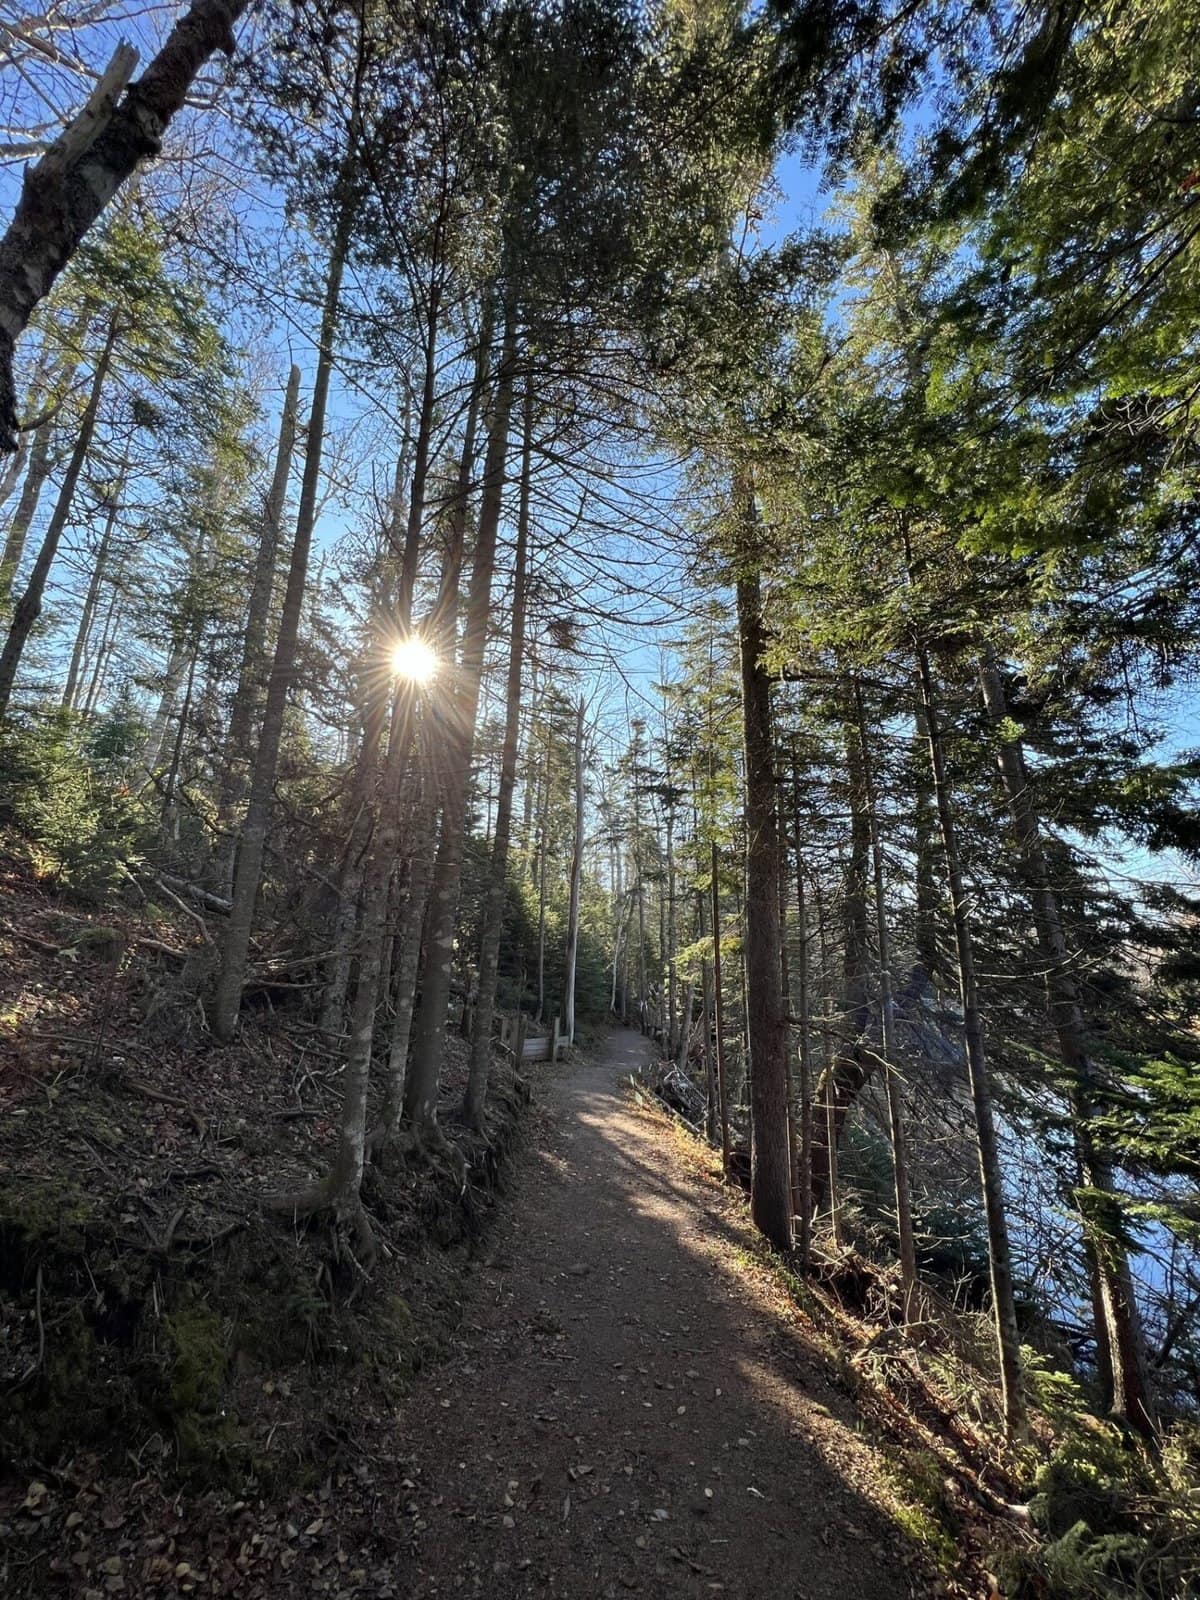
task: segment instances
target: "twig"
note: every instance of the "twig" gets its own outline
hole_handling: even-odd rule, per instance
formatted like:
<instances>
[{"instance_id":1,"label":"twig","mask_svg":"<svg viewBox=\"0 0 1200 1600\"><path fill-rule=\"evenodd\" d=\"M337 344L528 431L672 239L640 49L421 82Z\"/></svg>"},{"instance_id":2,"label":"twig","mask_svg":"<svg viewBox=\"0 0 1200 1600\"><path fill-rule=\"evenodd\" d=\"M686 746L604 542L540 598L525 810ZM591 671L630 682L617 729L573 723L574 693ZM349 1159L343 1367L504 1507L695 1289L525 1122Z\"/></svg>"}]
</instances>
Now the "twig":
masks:
<instances>
[{"instance_id":1,"label":"twig","mask_svg":"<svg viewBox=\"0 0 1200 1600\"><path fill-rule=\"evenodd\" d=\"M45 1330L42 1313L43 1269L39 1262L36 1277L35 1313L39 1340L37 1357L18 1381L8 1392L14 1392L30 1381L40 1369L44 1361L45 1349Z\"/></svg>"},{"instance_id":2,"label":"twig","mask_svg":"<svg viewBox=\"0 0 1200 1600\"><path fill-rule=\"evenodd\" d=\"M156 877L154 881L157 888L185 915L193 919L198 925L205 943L211 945L213 941L206 922L200 913L187 906L181 898L163 882L162 877Z\"/></svg>"}]
</instances>

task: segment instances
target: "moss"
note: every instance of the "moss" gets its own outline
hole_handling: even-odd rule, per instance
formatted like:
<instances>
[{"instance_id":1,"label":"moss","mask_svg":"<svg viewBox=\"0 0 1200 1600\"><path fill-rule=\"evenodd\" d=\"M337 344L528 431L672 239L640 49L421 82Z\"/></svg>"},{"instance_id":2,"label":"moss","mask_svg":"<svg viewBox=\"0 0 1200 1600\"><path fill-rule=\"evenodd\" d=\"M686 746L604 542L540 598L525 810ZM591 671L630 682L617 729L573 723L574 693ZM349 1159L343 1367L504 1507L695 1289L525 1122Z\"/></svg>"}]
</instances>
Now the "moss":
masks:
<instances>
[{"instance_id":1,"label":"moss","mask_svg":"<svg viewBox=\"0 0 1200 1600\"><path fill-rule=\"evenodd\" d=\"M1117 1427L1080 1416L1036 1474L1029 1509L1035 1524L1054 1539L1061 1538L1081 1522L1104 1531L1126 1531L1133 1526L1129 1498L1140 1475L1141 1456L1127 1444Z\"/></svg>"},{"instance_id":2,"label":"moss","mask_svg":"<svg viewBox=\"0 0 1200 1600\"><path fill-rule=\"evenodd\" d=\"M124 947L124 937L118 929L100 925L89 925L72 942L70 949L100 960L113 961L119 957Z\"/></svg>"},{"instance_id":3,"label":"moss","mask_svg":"<svg viewBox=\"0 0 1200 1600\"><path fill-rule=\"evenodd\" d=\"M382 1302L376 1316L376 1349L372 1364L387 1397L395 1405L406 1393L413 1374L420 1363L415 1334L415 1321L409 1303L400 1295L391 1295Z\"/></svg>"},{"instance_id":4,"label":"moss","mask_svg":"<svg viewBox=\"0 0 1200 1600\"><path fill-rule=\"evenodd\" d=\"M0 1184L0 1244L11 1268L28 1267L31 1255L49 1248L73 1254L82 1252L88 1229L96 1224L99 1214L94 1200L81 1186L63 1175L47 1178L30 1178Z\"/></svg>"},{"instance_id":5,"label":"moss","mask_svg":"<svg viewBox=\"0 0 1200 1600\"><path fill-rule=\"evenodd\" d=\"M228 1362L226 1343L222 1320L205 1302L189 1292L164 1320L165 1340L171 1359L168 1383L171 1410L176 1413L215 1407L219 1402Z\"/></svg>"},{"instance_id":6,"label":"moss","mask_svg":"<svg viewBox=\"0 0 1200 1600\"><path fill-rule=\"evenodd\" d=\"M943 1471L937 1457L927 1450L909 1450L888 1465L894 1499L893 1518L905 1535L931 1557L943 1571L952 1572L959 1562L959 1546L949 1523L953 1520L945 1499Z\"/></svg>"},{"instance_id":7,"label":"moss","mask_svg":"<svg viewBox=\"0 0 1200 1600\"><path fill-rule=\"evenodd\" d=\"M233 1455L236 1438L235 1419L226 1412L222 1404L229 1365L229 1347L223 1320L206 1302L188 1290L163 1321L164 1351L167 1358L162 1408L175 1433L180 1468L193 1480L225 1482L236 1481L241 1473Z\"/></svg>"}]
</instances>

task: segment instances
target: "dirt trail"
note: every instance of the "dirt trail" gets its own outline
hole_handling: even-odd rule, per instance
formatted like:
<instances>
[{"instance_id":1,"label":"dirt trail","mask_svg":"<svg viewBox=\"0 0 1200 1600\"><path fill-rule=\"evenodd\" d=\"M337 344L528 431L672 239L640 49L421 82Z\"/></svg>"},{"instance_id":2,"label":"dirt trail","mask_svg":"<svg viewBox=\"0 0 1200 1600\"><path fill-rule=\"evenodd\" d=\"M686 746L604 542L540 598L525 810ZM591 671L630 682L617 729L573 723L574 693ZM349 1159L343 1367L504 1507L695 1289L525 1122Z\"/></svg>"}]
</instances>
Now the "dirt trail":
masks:
<instances>
[{"instance_id":1,"label":"dirt trail","mask_svg":"<svg viewBox=\"0 0 1200 1600\"><path fill-rule=\"evenodd\" d=\"M513 1190L467 1302L459 1349L412 1396L400 1424L412 1457L404 1522L412 1534L413 1565L405 1576L407 1595L734 1596L754 1600L852 1600L928 1593L905 1564L896 1528L869 1499L871 1467L848 1401L829 1388L794 1319L748 1288L735 1256L750 1234L710 1185L672 1170L670 1138L621 1094L618 1077L646 1058L648 1046L635 1032L613 1031L599 1065L566 1069L549 1087Z\"/></svg>"}]
</instances>

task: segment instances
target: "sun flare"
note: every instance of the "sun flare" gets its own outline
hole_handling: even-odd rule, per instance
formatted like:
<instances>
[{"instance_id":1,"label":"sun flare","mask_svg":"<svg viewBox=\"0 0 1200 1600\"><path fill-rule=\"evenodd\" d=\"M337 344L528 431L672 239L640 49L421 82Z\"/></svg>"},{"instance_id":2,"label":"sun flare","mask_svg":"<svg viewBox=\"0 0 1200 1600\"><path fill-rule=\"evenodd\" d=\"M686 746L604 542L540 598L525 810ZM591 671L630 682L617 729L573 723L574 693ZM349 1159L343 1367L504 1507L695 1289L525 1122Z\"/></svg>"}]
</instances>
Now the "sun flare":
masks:
<instances>
[{"instance_id":1,"label":"sun flare","mask_svg":"<svg viewBox=\"0 0 1200 1600\"><path fill-rule=\"evenodd\" d=\"M391 651L391 664L394 675L409 682L421 685L429 683L435 677L438 667L438 659L435 653L425 641L414 635L398 642Z\"/></svg>"}]
</instances>

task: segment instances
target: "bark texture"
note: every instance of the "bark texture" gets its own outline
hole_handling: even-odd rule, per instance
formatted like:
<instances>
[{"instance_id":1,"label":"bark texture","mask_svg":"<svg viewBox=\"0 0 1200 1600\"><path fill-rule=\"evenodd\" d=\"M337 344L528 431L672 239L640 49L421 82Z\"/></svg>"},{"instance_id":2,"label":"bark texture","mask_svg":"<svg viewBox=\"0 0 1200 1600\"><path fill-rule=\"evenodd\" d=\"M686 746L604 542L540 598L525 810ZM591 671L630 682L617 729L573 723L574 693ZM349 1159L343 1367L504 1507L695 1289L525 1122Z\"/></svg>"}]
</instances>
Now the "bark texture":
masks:
<instances>
[{"instance_id":1,"label":"bark texture","mask_svg":"<svg viewBox=\"0 0 1200 1600\"><path fill-rule=\"evenodd\" d=\"M85 107L43 157L26 171L18 205L0 245L0 451L15 450L17 425L12 360L16 341L93 224L141 161L158 154L165 131L203 66L219 50L231 56L234 46L233 29L249 0L193 0L141 77L126 88L137 54L122 46Z\"/></svg>"},{"instance_id":2,"label":"bark texture","mask_svg":"<svg viewBox=\"0 0 1200 1600\"><path fill-rule=\"evenodd\" d=\"M788 1126L787 1026L782 994L777 791L773 763L769 676L763 663L764 637L760 578L756 571L738 578L737 603L740 643L745 763L746 1002L749 1044L752 1142L751 1213L757 1228L781 1251L792 1247L791 1171Z\"/></svg>"},{"instance_id":3,"label":"bark texture","mask_svg":"<svg viewBox=\"0 0 1200 1600\"><path fill-rule=\"evenodd\" d=\"M479 1130L483 1126L504 915L509 850L519 742L521 688L524 660L527 592L532 438L532 392L527 386L524 407L521 477L505 703L505 719L494 829L488 868L480 946L477 991L463 1114L466 1125Z\"/></svg>"},{"instance_id":4,"label":"bark texture","mask_svg":"<svg viewBox=\"0 0 1200 1600\"><path fill-rule=\"evenodd\" d=\"M75 491L94 436L102 394L109 373L118 335L118 323L115 314L110 318L105 339L93 375L89 397L54 509L25 588L15 606L9 631L0 659L0 720L6 715L16 675L26 643L41 612L46 583L73 506Z\"/></svg>"},{"instance_id":5,"label":"bark texture","mask_svg":"<svg viewBox=\"0 0 1200 1600\"><path fill-rule=\"evenodd\" d=\"M442 822L429 899L420 968L420 1006L414 1026L412 1060L405 1087L405 1119L419 1138L435 1127L437 1092L443 1053L454 950L454 940L465 839L466 810L480 688L487 637L497 536L503 499L516 354L515 328L511 312L506 323L504 346L488 430L479 520L460 663L454 687L445 704L446 716Z\"/></svg>"},{"instance_id":6,"label":"bark texture","mask_svg":"<svg viewBox=\"0 0 1200 1600\"><path fill-rule=\"evenodd\" d=\"M581 696L577 709L575 739L575 827L570 878L564 990L564 1035L568 1045L573 1045L575 1033L576 995L576 977L579 939L585 817L584 734L585 701Z\"/></svg>"},{"instance_id":7,"label":"bark texture","mask_svg":"<svg viewBox=\"0 0 1200 1600\"><path fill-rule=\"evenodd\" d=\"M288 696L292 684L311 544L316 517L328 395L343 276L355 210L349 197L343 199L328 264L311 411L306 431L304 468L291 558L244 820L240 833L230 915L215 990L209 1010L209 1023L219 1041L231 1040L236 1027L270 819L275 778Z\"/></svg>"}]
</instances>

